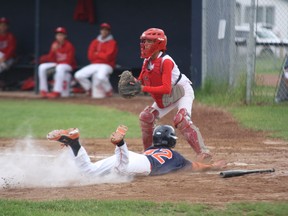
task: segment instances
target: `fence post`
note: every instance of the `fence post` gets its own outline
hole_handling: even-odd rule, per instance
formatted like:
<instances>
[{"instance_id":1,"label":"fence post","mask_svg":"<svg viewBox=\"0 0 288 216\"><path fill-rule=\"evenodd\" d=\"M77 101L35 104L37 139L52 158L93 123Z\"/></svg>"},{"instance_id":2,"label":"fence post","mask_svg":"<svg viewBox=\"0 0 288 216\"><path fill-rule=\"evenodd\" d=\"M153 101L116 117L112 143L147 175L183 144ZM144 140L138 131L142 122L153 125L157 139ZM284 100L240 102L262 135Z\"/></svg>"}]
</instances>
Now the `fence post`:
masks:
<instances>
[{"instance_id":1,"label":"fence post","mask_svg":"<svg viewBox=\"0 0 288 216\"><path fill-rule=\"evenodd\" d=\"M232 87L235 85L235 62L236 52L235 37L235 17L236 5L236 1L234 0L230 7L230 19L231 25L230 25L232 29L230 31L230 39L229 49L230 57L229 64L230 62L229 69L229 86Z\"/></svg>"},{"instance_id":2,"label":"fence post","mask_svg":"<svg viewBox=\"0 0 288 216\"><path fill-rule=\"evenodd\" d=\"M37 95L39 91L38 86L38 75L39 51L39 34L40 16L40 0L35 0L35 18L34 37L35 37L34 44L34 55L35 59L34 72L34 78L35 84L34 91Z\"/></svg>"},{"instance_id":3,"label":"fence post","mask_svg":"<svg viewBox=\"0 0 288 216\"><path fill-rule=\"evenodd\" d=\"M246 89L246 103L249 104L251 103L252 87L254 80L255 60L255 34L256 34L254 26L255 26L255 15L256 11L255 0L251 0L250 16L249 23L250 28L248 41L247 46L248 50L247 57L247 70Z\"/></svg>"},{"instance_id":4,"label":"fence post","mask_svg":"<svg viewBox=\"0 0 288 216\"><path fill-rule=\"evenodd\" d=\"M202 90L204 87L207 74L207 40L206 36L207 28L206 30L207 25L206 14L206 0L203 0L202 3L202 66L201 85Z\"/></svg>"}]
</instances>

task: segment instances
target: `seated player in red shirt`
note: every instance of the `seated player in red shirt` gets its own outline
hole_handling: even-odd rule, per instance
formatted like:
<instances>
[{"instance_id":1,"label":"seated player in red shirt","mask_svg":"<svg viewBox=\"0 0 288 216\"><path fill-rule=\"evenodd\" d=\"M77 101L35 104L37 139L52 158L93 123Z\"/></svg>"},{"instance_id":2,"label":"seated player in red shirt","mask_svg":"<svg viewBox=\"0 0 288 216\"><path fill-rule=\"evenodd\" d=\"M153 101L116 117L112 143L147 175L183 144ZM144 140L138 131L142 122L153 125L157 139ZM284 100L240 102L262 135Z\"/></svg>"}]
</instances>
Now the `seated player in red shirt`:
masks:
<instances>
[{"instance_id":1,"label":"seated player in red shirt","mask_svg":"<svg viewBox=\"0 0 288 216\"><path fill-rule=\"evenodd\" d=\"M75 73L74 77L81 85L88 94L90 94L92 88L96 88L100 91L104 92L104 96L112 96L113 89L109 80L109 75L112 74L116 62L116 58L118 51L117 43L112 34L111 33L111 28L110 24L106 23L102 23L100 26L100 33L97 38L92 41L89 46L88 51L88 58L91 64L84 67ZM88 79L92 76L92 82Z\"/></svg>"},{"instance_id":2,"label":"seated player in red shirt","mask_svg":"<svg viewBox=\"0 0 288 216\"><path fill-rule=\"evenodd\" d=\"M14 62L15 53L16 49L16 40L14 36L11 32L8 31L8 27L9 22L7 18L3 17L1 17L0 20L0 79L4 81L5 83L5 75L4 71L7 71Z\"/></svg>"},{"instance_id":3,"label":"seated player in red shirt","mask_svg":"<svg viewBox=\"0 0 288 216\"><path fill-rule=\"evenodd\" d=\"M41 97L46 98L55 98L60 97L63 90L63 88L67 88L70 83L72 70L76 68L75 49L71 42L67 38L67 33L66 29L62 27L55 28L55 40L52 44L48 55L44 56L46 57L41 59L46 62L41 64L40 64L38 69L39 81L39 88ZM48 93L48 87L47 78L49 71L54 68L55 69L54 80L54 85L52 93Z\"/></svg>"},{"instance_id":4,"label":"seated player in red shirt","mask_svg":"<svg viewBox=\"0 0 288 216\"><path fill-rule=\"evenodd\" d=\"M54 130L47 134L47 139L51 141L57 141L66 146L69 146L73 153L75 162L81 172L91 177L105 176L111 174L117 174L130 176L139 175L161 175L180 170L191 171L197 171L218 170L226 167L226 163L224 160L220 160L211 164L205 164L197 162L192 162L183 157L181 154L173 150L176 144L177 137L176 137L174 128L169 125L162 125L155 128L153 135L153 144L142 154L136 153L128 150L128 148L124 138L128 128L122 125L117 128L117 130L111 136L111 141L115 146L115 154L102 160L100 160L95 163L91 162L87 153L79 141L79 135L80 137L79 129L73 128L66 130Z\"/></svg>"},{"instance_id":5,"label":"seated player in red shirt","mask_svg":"<svg viewBox=\"0 0 288 216\"><path fill-rule=\"evenodd\" d=\"M155 28L151 28L145 31L144 31L140 38L141 42L141 56L144 60L141 73L138 79L142 83L141 90L150 94L154 100L153 106L148 106L141 112L139 117L141 126L144 149L147 149L152 143L152 136L154 125L156 120L161 118L176 108L178 111L174 118L174 124L197 154L197 159L200 161L209 161L213 158L208 149L205 145L199 129L194 125L191 119L192 106L194 98L194 92L191 85L192 83L185 75L181 73L175 61L166 53L167 37L162 29Z\"/></svg>"}]
</instances>

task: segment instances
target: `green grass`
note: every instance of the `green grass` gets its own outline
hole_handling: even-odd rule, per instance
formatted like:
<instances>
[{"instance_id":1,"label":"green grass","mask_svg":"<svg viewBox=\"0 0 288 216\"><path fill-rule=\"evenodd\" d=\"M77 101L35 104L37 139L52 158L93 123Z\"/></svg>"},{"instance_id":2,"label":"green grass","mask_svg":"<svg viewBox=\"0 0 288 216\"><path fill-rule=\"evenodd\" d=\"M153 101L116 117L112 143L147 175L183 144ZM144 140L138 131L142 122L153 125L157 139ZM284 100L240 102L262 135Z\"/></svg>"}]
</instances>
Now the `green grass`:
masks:
<instances>
[{"instance_id":1,"label":"green grass","mask_svg":"<svg viewBox=\"0 0 288 216\"><path fill-rule=\"evenodd\" d=\"M107 107L103 107L92 105L71 104L51 101L29 100L12 100L0 99L0 117L1 121L0 128L0 137L10 138L9 137L17 138L24 137L28 135L39 138L44 138L49 131L56 129L75 127L79 128L81 132L81 137L86 138L102 138L109 137L119 124L124 124L129 127L129 131L126 137L140 137L140 131L139 127L138 116L132 114L127 112L122 112L118 110Z\"/></svg>"},{"instance_id":2,"label":"green grass","mask_svg":"<svg viewBox=\"0 0 288 216\"><path fill-rule=\"evenodd\" d=\"M157 203L145 201L108 201L88 200L74 201L68 200L48 201L42 202L22 201L0 200L0 215L10 216L40 216L44 215L63 216L81 216L104 215L149 215L194 215L211 216L215 215L220 216L242 215L253 216L259 215L260 216L269 216L271 215L286 216L288 211L288 203L236 203L228 204L224 207L215 207L199 204L177 203L170 203L166 202L162 203Z\"/></svg>"},{"instance_id":3,"label":"green grass","mask_svg":"<svg viewBox=\"0 0 288 216\"><path fill-rule=\"evenodd\" d=\"M270 136L284 139L288 140L288 133L287 128L288 116L287 105L288 103L274 104L274 100L275 88L266 86L254 86L253 90L252 103L250 106L245 105L245 85L240 83L236 88L230 88L224 84L216 84L212 81L207 81L203 89L196 91L196 99L202 103L212 106L221 107L231 112L236 119L245 127L257 130L265 131L270 132Z\"/></svg>"},{"instance_id":4,"label":"green grass","mask_svg":"<svg viewBox=\"0 0 288 216\"><path fill-rule=\"evenodd\" d=\"M255 70L256 74L279 74L280 71L283 63L283 59L279 58L276 58L272 56L268 57L260 57L256 58L255 66Z\"/></svg>"},{"instance_id":5,"label":"green grass","mask_svg":"<svg viewBox=\"0 0 288 216\"><path fill-rule=\"evenodd\" d=\"M231 88L226 84L215 82L215 80L206 80L206 81L203 88L201 89L196 90L196 99L202 103L207 104L213 106L223 106L240 105L244 103L245 99L245 91L244 78L240 78L239 85L233 88Z\"/></svg>"},{"instance_id":6,"label":"green grass","mask_svg":"<svg viewBox=\"0 0 288 216\"><path fill-rule=\"evenodd\" d=\"M252 104L270 104L270 105L274 103L275 99L275 94L276 90L275 87L267 86L257 86L255 85L253 89L252 98Z\"/></svg>"},{"instance_id":7,"label":"green grass","mask_svg":"<svg viewBox=\"0 0 288 216\"><path fill-rule=\"evenodd\" d=\"M284 138L284 139L288 140L288 129L287 131L288 114L287 112L288 110L286 105L268 105L262 106L252 105L254 106L249 106L233 107L229 109L235 118L245 127L251 128L257 130L270 131L272 137Z\"/></svg>"}]
</instances>

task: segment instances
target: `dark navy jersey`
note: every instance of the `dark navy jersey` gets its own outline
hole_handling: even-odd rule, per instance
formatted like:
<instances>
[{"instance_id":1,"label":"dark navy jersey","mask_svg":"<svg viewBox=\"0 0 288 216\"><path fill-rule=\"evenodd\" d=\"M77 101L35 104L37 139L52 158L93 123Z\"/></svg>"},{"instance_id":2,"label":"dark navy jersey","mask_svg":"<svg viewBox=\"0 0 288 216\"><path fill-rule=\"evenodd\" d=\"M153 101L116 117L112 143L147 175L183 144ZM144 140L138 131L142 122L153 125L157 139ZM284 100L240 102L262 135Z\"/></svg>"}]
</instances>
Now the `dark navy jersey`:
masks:
<instances>
[{"instance_id":1,"label":"dark navy jersey","mask_svg":"<svg viewBox=\"0 0 288 216\"><path fill-rule=\"evenodd\" d=\"M147 148L144 153L146 155L149 160L151 164L151 171L150 175L160 175L175 171L185 167L187 165L191 165L191 162L187 160L179 153L168 148L164 147L158 148L160 147L152 147L154 146Z\"/></svg>"}]
</instances>

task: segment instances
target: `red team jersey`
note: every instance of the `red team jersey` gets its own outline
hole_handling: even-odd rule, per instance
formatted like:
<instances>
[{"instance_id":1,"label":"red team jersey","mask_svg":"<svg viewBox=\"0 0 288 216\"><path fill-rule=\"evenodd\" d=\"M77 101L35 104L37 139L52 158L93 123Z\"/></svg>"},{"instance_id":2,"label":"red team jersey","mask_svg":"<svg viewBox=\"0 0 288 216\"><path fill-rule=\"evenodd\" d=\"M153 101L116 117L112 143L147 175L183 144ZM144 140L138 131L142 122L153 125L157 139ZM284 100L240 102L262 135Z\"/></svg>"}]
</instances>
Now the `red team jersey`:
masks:
<instances>
[{"instance_id":1,"label":"red team jersey","mask_svg":"<svg viewBox=\"0 0 288 216\"><path fill-rule=\"evenodd\" d=\"M117 44L117 43L112 37L112 39L104 41L101 41L97 39L95 39L90 43L88 51L88 58L92 64L95 63L101 63L110 65L113 69L115 66L116 60L116 56L118 51Z\"/></svg>"},{"instance_id":2,"label":"red team jersey","mask_svg":"<svg viewBox=\"0 0 288 216\"><path fill-rule=\"evenodd\" d=\"M55 41L52 43L50 51L48 55L48 61L55 62L59 64L64 63L64 64L68 64L74 69L75 69L77 65L76 66L75 53L75 49L71 42L67 40L65 40L64 44L60 45L57 41ZM53 48L55 45L59 47L55 50Z\"/></svg>"},{"instance_id":3,"label":"red team jersey","mask_svg":"<svg viewBox=\"0 0 288 216\"><path fill-rule=\"evenodd\" d=\"M7 60L11 58L15 57L16 45L16 40L13 34L9 32L4 35L0 35L0 52L4 53L5 57L5 60Z\"/></svg>"},{"instance_id":4,"label":"red team jersey","mask_svg":"<svg viewBox=\"0 0 288 216\"><path fill-rule=\"evenodd\" d=\"M181 73L178 68L178 67L170 56L166 55L160 55L160 56L154 60L146 59L144 61L140 75L138 79L144 85L143 92L149 93L157 104L159 108L164 108L162 100L163 94L170 94L172 89L172 85L175 84Z\"/></svg>"},{"instance_id":5,"label":"red team jersey","mask_svg":"<svg viewBox=\"0 0 288 216\"><path fill-rule=\"evenodd\" d=\"M177 152L165 147L161 148L155 147L152 146L145 150L144 154L147 157L151 164L151 171L150 175L160 175L164 174L181 169L187 166L191 166L191 162L185 159L182 155Z\"/></svg>"}]
</instances>

